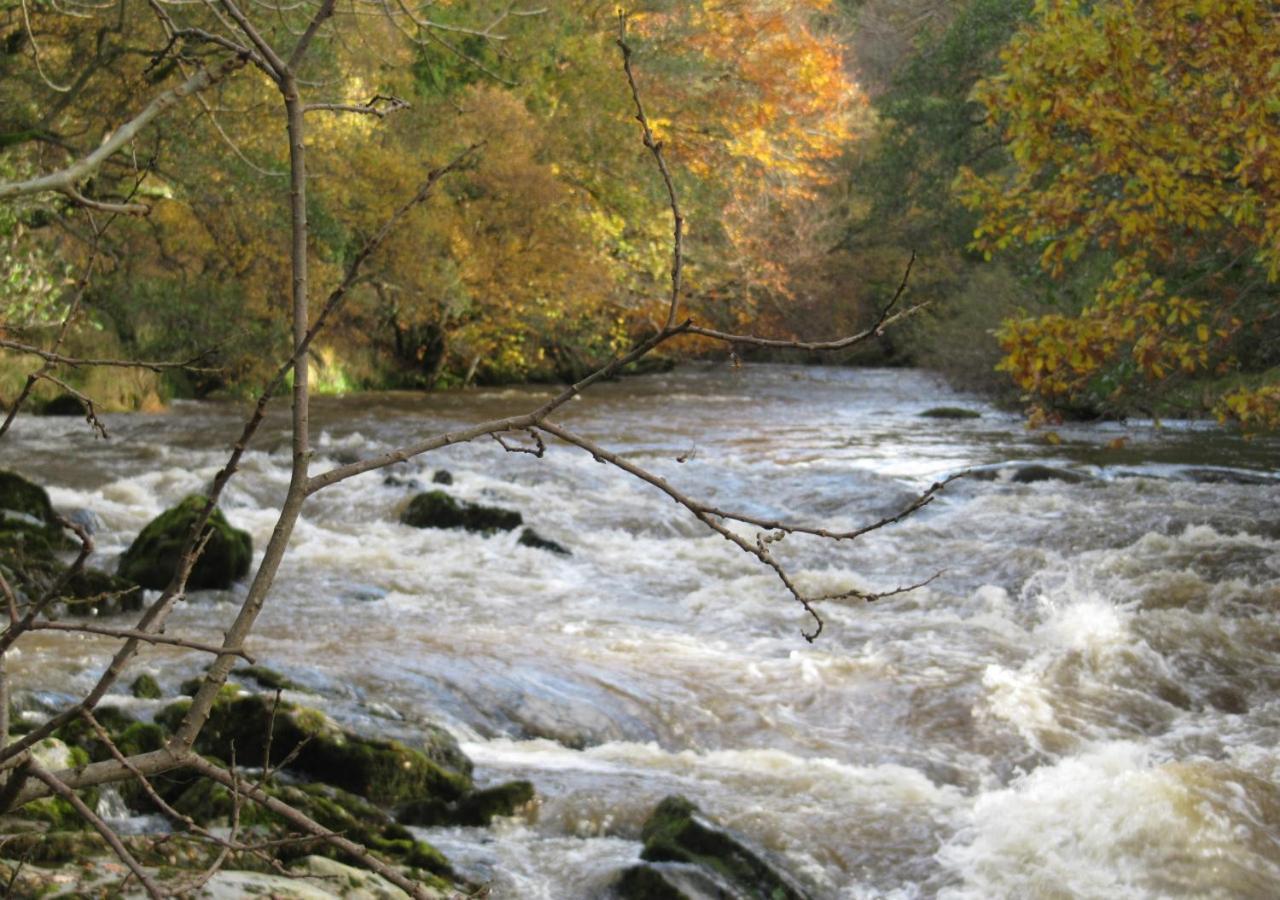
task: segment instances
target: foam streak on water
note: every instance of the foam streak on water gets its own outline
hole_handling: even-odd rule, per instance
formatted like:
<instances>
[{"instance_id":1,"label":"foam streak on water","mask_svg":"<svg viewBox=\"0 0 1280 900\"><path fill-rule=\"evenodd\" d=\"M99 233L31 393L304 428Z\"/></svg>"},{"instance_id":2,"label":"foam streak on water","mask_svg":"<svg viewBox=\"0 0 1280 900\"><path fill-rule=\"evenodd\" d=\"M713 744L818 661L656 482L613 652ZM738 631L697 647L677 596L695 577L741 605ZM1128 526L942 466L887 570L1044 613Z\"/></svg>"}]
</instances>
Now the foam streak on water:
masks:
<instances>
[{"instance_id":1,"label":"foam streak on water","mask_svg":"<svg viewBox=\"0 0 1280 900\"><path fill-rule=\"evenodd\" d=\"M500 898L597 898L637 854L640 823L662 795L681 792L770 851L819 897L1270 897L1280 895L1280 665L1280 484L1276 442L1247 442L1196 426L1072 426L1053 447L1009 417L911 372L763 367L680 372L607 385L564 415L565 423L638 461L695 496L754 515L854 527L894 512L940 475L978 465L986 480L960 481L915 518L846 546L790 537L779 550L809 592L888 588L946 571L927 588L873 605L826 604L824 637L811 647L799 635L808 622L771 575L650 488L561 445L541 461L480 442L395 468L397 480L427 484L437 468L452 470L455 496L519 509L538 532L573 549L568 558L516 545L515 534L491 537L404 528L396 518L415 490L371 472L322 493L308 505L251 650L313 691L306 700L367 731L410 737L422 719L441 720L462 738L483 780L529 777L543 797L537 820L504 823L493 833L458 828L428 835ZM149 518L213 478L242 411L230 405L181 404L166 416L115 416L112 443L96 443L75 421L20 419L6 463L48 485L58 507L90 507L102 520L98 549L107 566ZM418 434L525 409L547 393L536 388L426 396L382 395L317 403L318 467L402 444ZM223 509L263 547L288 478L287 422L276 412L227 495ZM40 635L12 663L18 685L71 692L91 683L108 647L95 639ZM216 640L235 610L238 592L193 594L169 630ZM203 661L158 648L142 664L171 689ZM967 404L983 417L957 421L919 418L926 406ZM1031 462L1072 478L1024 481Z\"/></svg>"}]
</instances>

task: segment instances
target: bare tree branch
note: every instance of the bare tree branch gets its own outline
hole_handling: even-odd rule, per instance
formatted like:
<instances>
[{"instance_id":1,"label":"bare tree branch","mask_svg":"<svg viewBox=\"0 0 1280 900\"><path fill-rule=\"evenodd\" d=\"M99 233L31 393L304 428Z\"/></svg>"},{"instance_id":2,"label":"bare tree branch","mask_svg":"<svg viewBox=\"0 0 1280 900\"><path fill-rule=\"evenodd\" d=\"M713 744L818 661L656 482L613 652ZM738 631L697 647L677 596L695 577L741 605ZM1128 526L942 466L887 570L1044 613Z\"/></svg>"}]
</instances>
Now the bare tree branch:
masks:
<instances>
[{"instance_id":1,"label":"bare tree branch","mask_svg":"<svg viewBox=\"0 0 1280 900\"><path fill-rule=\"evenodd\" d=\"M117 856L130 870L143 886L149 896L157 900L164 900L164 893L124 845L114 831L92 810L83 802L77 794L55 776L42 768L33 759L27 763L27 769L32 776L46 784L53 793L68 802L84 820L90 824L103 838Z\"/></svg>"},{"instance_id":2,"label":"bare tree branch","mask_svg":"<svg viewBox=\"0 0 1280 900\"><path fill-rule=\"evenodd\" d=\"M98 148L66 168L56 172L23 181L0 183L0 200L44 192L62 192L77 199L76 184L96 171L102 163L126 145L155 118L177 104L185 97L209 87L244 65L245 57L238 55L222 61L212 67L202 68L180 85L158 95L136 116L115 130Z\"/></svg>"}]
</instances>

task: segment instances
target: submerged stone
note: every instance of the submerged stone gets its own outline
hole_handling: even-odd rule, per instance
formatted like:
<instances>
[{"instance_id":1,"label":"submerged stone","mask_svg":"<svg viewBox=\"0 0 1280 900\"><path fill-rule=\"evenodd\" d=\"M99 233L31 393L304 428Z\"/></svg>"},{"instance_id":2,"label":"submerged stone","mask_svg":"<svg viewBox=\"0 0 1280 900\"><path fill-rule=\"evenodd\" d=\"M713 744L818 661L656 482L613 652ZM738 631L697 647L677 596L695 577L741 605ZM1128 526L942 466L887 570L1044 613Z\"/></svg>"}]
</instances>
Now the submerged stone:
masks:
<instances>
[{"instance_id":1,"label":"submerged stone","mask_svg":"<svg viewBox=\"0 0 1280 900\"><path fill-rule=\"evenodd\" d=\"M19 596L20 602L37 600L56 590L55 603L47 608L51 615L64 607L73 613L110 614L140 610L142 599L136 583L86 566L68 576L69 567L61 561L60 554L80 547L63 529L43 488L12 472L0 470L0 567Z\"/></svg>"},{"instance_id":2,"label":"submerged stone","mask_svg":"<svg viewBox=\"0 0 1280 900\"><path fill-rule=\"evenodd\" d=\"M684 797L670 796L661 802L644 825L642 834L644 845L640 859L651 862L674 862L694 865L731 884L737 897L747 900L807 900L808 895L781 872L767 862L740 838L706 820L695 805Z\"/></svg>"},{"instance_id":3,"label":"submerged stone","mask_svg":"<svg viewBox=\"0 0 1280 900\"><path fill-rule=\"evenodd\" d=\"M558 555L568 556L572 555L568 549L557 542L544 538L532 529L526 528L522 532L518 540L520 545L549 551Z\"/></svg>"},{"instance_id":4,"label":"submerged stone","mask_svg":"<svg viewBox=\"0 0 1280 900\"><path fill-rule=\"evenodd\" d=\"M519 512L456 500L443 491L434 490L417 495L411 502L401 517L401 523L420 528L463 529L487 534L497 531L510 531L524 523Z\"/></svg>"},{"instance_id":5,"label":"submerged stone","mask_svg":"<svg viewBox=\"0 0 1280 900\"><path fill-rule=\"evenodd\" d=\"M146 526L121 558L118 569L120 575L148 588L159 590L167 586L176 571L180 554L193 524L207 503L207 498L199 495L190 495L177 506L163 513ZM252 555L251 539L249 534L230 525L219 509L215 509L208 522L211 533L203 552L193 568L187 584L189 589L225 589L248 573Z\"/></svg>"},{"instance_id":6,"label":"submerged stone","mask_svg":"<svg viewBox=\"0 0 1280 900\"><path fill-rule=\"evenodd\" d=\"M919 413L919 417L959 420L980 418L981 414L977 411L961 407L953 407L947 406L930 408Z\"/></svg>"},{"instance_id":7,"label":"submerged stone","mask_svg":"<svg viewBox=\"0 0 1280 900\"><path fill-rule=\"evenodd\" d=\"M397 815L397 820L404 824L426 827L453 825L480 827L489 825L495 816L510 816L534 800L535 792L533 785L527 781L520 780L505 783L468 794L451 801L445 801L435 798L415 801L403 806Z\"/></svg>"}]
</instances>

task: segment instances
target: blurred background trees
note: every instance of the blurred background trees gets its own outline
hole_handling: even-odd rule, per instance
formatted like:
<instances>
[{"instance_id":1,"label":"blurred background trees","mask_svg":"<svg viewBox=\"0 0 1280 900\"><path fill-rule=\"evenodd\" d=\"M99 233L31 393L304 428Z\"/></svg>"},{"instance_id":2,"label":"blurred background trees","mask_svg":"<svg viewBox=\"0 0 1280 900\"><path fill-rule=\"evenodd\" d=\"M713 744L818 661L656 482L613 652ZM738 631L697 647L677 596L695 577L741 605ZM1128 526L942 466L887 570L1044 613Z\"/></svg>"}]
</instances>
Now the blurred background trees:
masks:
<instances>
[{"instance_id":1,"label":"blurred background trees","mask_svg":"<svg viewBox=\"0 0 1280 900\"><path fill-rule=\"evenodd\" d=\"M1276 212L1277 26L1268 8L1238 0L1069 2L1065 0L646 0L629 11L655 127L673 166L689 224L686 284L689 306L710 324L804 339L865 326L917 251L911 291L932 308L858 360L932 366L964 385L1004 393L1054 415L1215 413L1257 428L1277 424ZM346 16L315 70L336 101L383 104L386 117L313 114L312 257L319 283L335 280L389 198L408 193L424 162L483 139L479 161L423 207L383 254L316 355L321 386L333 390L571 378L605 359L650 324L665 283L668 226L664 196L634 140L626 87L614 69L614 4L573 0L524 16L506 0L431 3L434 30L417 30L406 16ZM144 200L152 214L114 223L70 342L142 356L189 357L209 334L226 335L214 349L224 377L155 376L110 386L110 403L128 406L239 389L282 340L287 194L270 97L255 79L232 77L171 112L80 187L87 198ZM0 9L0 182L55 170L93 147L200 55L198 45L169 46L154 13L142 2L87 17L51 1ZM90 241L85 211L64 195L39 195L0 207L4 333L35 342L58 322ZM172 13L195 27L210 8L182 3ZM502 18L501 40L470 26Z\"/></svg>"}]
</instances>

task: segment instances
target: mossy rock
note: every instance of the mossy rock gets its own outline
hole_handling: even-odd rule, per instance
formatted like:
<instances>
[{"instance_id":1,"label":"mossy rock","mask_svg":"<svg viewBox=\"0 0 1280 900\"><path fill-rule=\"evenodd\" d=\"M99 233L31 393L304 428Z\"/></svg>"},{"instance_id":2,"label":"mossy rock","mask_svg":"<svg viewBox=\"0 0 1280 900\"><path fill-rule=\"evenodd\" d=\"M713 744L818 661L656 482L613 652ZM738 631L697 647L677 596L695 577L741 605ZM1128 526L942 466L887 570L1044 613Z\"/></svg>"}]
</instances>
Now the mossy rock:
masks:
<instances>
[{"instance_id":1,"label":"mossy rock","mask_svg":"<svg viewBox=\"0 0 1280 900\"><path fill-rule=\"evenodd\" d=\"M83 568L69 579L66 586L66 602L70 611L76 614L110 615L138 611L143 608L143 596L139 585L121 576L90 568Z\"/></svg>"},{"instance_id":2,"label":"mossy rock","mask_svg":"<svg viewBox=\"0 0 1280 900\"><path fill-rule=\"evenodd\" d=\"M498 531L510 531L524 523L521 513L457 500L443 491L433 490L415 496L402 515L401 523L420 528L461 529L488 534Z\"/></svg>"},{"instance_id":3,"label":"mossy rock","mask_svg":"<svg viewBox=\"0 0 1280 900\"><path fill-rule=\"evenodd\" d=\"M319 711L281 701L275 711L270 763L279 764L300 744L307 741L288 766L297 773L362 796L374 802L391 805L426 798L453 800L471 791L470 764L450 738L434 735L430 753L408 747L398 741L369 739L344 730ZM260 695L218 699L195 745L198 751L228 759L233 754L242 765L261 765L266 751L266 736L271 725L274 700ZM184 700L165 709L157 717L157 722L173 730L181 721L189 704ZM445 766L444 760L465 761L465 766Z\"/></svg>"},{"instance_id":4,"label":"mossy rock","mask_svg":"<svg viewBox=\"0 0 1280 900\"><path fill-rule=\"evenodd\" d=\"M21 514L30 517L36 525L44 527L56 527L55 515L46 490L12 471L0 470L0 510Z\"/></svg>"},{"instance_id":5,"label":"mossy rock","mask_svg":"<svg viewBox=\"0 0 1280 900\"><path fill-rule=\"evenodd\" d=\"M919 415L926 418L959 420L980 418L982 414L977 411L961 407L944 406L946 407L936 407L924 410Z\"/></svg>"},{"instance_id":6,"label":"mossy rock","mask_svg":"<svg viewBox=\"0 0 1280 900\"><path fill-rule=\"evenodd\" d=\"M706 820L695 805L684 797L670 796L662 801L644 825L642 836L645 844L640 859L651 862L674 862L691 864L707 870L731 883L741 896L750 900L807 900L807 895L787 877L773 867L736 836Z\"/></svg>"},{"instance_id":7,"label":"mossy rock","mask_svg":"<svg viewBox=\"0 0 1280 900\"><path fill-rule=\"evenodd\" d=\"M281 673L266 666L253 665L235 669L233 674L242 678L252 679L261 687L270 690L304 690L299 685Z\"/></svg>"},{"instance_id":8,"label":"mossy rock","mask_svg":"<svg viewBox=\"0 0 1280 900\"><path fill-rule=\"evenodd\" d=\"M144 587L159 590L167 586L175 573L181 552L192 526L208 501L206 497L191 494L177 506L164 512L145 527L121 558L118 569L120 575ZM212 533L188 580L188 589L224 589L248 574L252 556L251 536L246 532L232 527L220 510L215 509L208 522Z\"/></svg>"},{"instance_id":9,"label":"mossy rock","mask_svg":"<svg viewBox=\"0 0 1280 900\"><path fill-rule=\"evenodd\" d=\"M467 794L453 801L443 801L439 799L418 800L405 805L397 814L397 820L403 824L427 827L434 827L450 825L473 826L488 826L495 816L512 816L520 808L531 802L535 796L533 785L527 781L514 781Z\"/></svg>"},{"instance_id":10,"label":"mossy rock","mask_svg":"<svg viewBox=\"0 0 1280 900\"><path fill-rule=\"evenodd\" d=\"M130 685L130 692L133 697L140 699L160 699L163 695L160 686L154 677L145 673L138 676Z\"/></svg>"}]
</instances>

